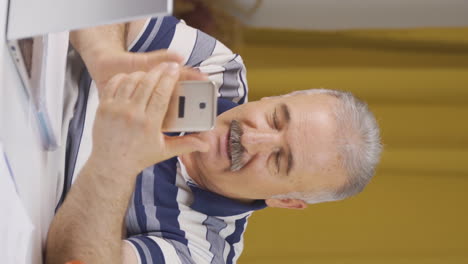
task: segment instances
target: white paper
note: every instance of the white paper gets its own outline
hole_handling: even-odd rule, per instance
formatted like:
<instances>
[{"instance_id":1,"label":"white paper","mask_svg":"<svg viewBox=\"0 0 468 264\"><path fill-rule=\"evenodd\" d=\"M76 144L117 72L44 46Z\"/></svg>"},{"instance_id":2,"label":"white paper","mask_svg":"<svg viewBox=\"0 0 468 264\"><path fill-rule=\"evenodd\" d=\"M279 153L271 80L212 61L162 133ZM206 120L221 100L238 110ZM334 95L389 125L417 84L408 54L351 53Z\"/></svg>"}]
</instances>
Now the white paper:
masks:
<instances>
[{"instance_id":1,"label":"white paper","mask_svg":"<svg viewBox=\"0 0 468 264\"><path fill-rule=\"evenodd\" d=\"M43 86L41 90L42 103L41 108L43 111L48 113L50 120L50 124L54 138L55 144L59 145L61 141L61 131L63 107L63 92L67 55L69 39L69 32L63 32L59 33L52 33L47 35L47 43L45 47L43 66L44 68L42 84Z\"/></svg>"},{"instance_id":2,"label":"white paper","mask_svg":"<svg viewBox=\"0 0 468 264\"><path fill-rule=\"evenodd\" d=\"M8 164L7 157L4 152L0 141L0 209L1 213L0 222L0 259L1 263L26 263L26 259L30 259L31 249L31 244L34 228L29 217L26 212L18 194L12 173Z\"/></svg>"},{"instance_id":3,"label":"white paper","mask_svg":"<svg viewBox=\"0 0 468 264\"><path fill-rule=\"evenodd\" d=\"M31 80L32 96L32 100L36 108L36 115L43 145L46 150L55 150L59 145L61 141L61 131L63 107L63 92L69 36L68 32L63 32L59 33L54 33L34 38Z\"/></svg>"}]
</instances>

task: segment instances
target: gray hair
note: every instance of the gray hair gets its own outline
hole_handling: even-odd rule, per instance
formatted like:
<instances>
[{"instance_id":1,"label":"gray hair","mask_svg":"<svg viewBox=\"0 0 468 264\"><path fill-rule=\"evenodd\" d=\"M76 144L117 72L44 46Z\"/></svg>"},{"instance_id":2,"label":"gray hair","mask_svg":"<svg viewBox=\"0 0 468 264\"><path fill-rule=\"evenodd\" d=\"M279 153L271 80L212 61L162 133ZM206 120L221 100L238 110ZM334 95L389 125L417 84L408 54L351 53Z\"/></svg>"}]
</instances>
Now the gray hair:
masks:
<instances>
[{"instance_id":1,"label":"gray hair","mask_svg":"<svg viewBox=\"0 0 468 264\"><path fill-rule=\"evenodd\" d=\"M338 125L337 138L337 146L338 152L342 158L341 165L347 173L347 179L344 185L336 190L326 190L319 192L293 192L285 194L276 195L271 198L284 199L299 199L311 204L323 202L341 200L360 193L369 182L374 174L376 165L379 161L382 148L380 141L380 134L378 125L374 116L368 108L367 104L358 99L349 92L325 89L311 89L296 91L282 96L292 96L302 94L327 94L336 97L340 102L335 108L334 114Z\"/></svg>"}]
</instances>

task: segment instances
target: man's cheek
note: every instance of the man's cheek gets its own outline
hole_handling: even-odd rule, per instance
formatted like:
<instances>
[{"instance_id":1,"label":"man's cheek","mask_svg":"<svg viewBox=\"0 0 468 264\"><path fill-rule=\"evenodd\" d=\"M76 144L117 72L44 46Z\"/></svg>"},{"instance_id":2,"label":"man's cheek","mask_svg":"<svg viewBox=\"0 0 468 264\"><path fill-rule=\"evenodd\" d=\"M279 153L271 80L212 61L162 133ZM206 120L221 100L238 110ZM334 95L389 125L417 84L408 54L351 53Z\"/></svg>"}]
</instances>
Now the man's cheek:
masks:
<instances>
[{"instance_id":1,"label":"man's cheek","mask_svg":"<svg viewBox=\"0 0 468 264\"><path fill-rule=\"evenodd\" d=\"M258 163L250 163L245 166L243 172L242 170L242 174L245 174L246 178L250 180L254 180L263 178L264 177L268 174L268 171L266 167L265 166Z\"/></svg>"}]
</instances>

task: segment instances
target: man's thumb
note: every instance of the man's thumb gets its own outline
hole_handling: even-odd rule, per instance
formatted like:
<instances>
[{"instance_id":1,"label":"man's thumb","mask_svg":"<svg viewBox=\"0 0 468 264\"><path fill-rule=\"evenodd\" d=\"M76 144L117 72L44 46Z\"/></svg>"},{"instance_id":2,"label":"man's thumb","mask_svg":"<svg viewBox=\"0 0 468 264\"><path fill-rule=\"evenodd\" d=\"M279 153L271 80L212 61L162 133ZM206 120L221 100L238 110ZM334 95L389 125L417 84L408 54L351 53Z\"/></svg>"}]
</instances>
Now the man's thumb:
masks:
<instances>
[{"instance_id":1,"label":"man's thumb","mask_svg":"<svg viewBox=\"0 0 468 264\"><path fill-rule=\"evenodd\" d=\"M184 58L176 53L171 51L163 50L156 50L158 51L154 51L146 53L142 53L141 55L145 55L145 63L148 70L149 70L153 68L161 63L166 62L175 62L179 64L183 62Z\"/></svg>"}]
</instances>

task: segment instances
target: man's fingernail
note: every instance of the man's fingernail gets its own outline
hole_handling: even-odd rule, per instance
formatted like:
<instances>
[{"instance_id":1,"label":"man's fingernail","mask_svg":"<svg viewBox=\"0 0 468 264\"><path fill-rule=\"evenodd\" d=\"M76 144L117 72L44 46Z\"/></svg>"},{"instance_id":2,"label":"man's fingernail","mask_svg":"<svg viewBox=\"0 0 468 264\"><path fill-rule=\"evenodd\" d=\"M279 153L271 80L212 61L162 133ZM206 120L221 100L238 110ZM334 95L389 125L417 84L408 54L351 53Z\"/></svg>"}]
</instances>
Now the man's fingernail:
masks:
<instances>
[{"instance_id":1,"label":"man's fingernail","mask_svg":"<svg viewBox=\"0 0 468 264\"><path fill-rule=\"evenodd\" d=\"M180 68L178 64L176 63L169 63L168 70L168 74L173 75L177 74L179 72L179 68Z\"/></svg>"},{"instance_id":2,"label":"man's fingernail","mask_svg":"<svg viewBox=\"0 0 468 264\"><path fill-rule=\"evenodd\" d=\"M160 67L164 69L169 65L165 62L164 62L160 64Z\"/></svg>"},{"instance_id":3,"label":"man's fingernail","mask_svg":"<svg viewBox=\"0 0 468 264\"><path fill-rule=\"evenodd\" d=\"M178 66L180 65L174 62L170 62L172 63L169 63L169 69L179 69L180 66Z\"/></svg>"}]
</instances>

